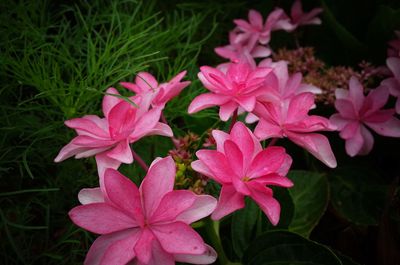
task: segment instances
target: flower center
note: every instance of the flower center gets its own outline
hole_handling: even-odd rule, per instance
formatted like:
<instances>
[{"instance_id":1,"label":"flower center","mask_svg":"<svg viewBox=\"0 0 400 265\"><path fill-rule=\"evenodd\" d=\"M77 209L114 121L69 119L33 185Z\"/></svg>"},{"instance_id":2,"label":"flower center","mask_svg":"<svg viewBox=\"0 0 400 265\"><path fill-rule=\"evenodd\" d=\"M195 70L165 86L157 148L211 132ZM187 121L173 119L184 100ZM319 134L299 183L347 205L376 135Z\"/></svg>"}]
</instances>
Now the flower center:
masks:
<instances>
[{"instance_id":1,"label":"flower center","mask_svg":"<svg viewBox=\"0 0 400 265\"><path fill-rule=\"evenodd\" d=\"M246 176L242 178L243 183L244 182L246 182L250 181L250 177Z\"/></svg>"}]
</instances>

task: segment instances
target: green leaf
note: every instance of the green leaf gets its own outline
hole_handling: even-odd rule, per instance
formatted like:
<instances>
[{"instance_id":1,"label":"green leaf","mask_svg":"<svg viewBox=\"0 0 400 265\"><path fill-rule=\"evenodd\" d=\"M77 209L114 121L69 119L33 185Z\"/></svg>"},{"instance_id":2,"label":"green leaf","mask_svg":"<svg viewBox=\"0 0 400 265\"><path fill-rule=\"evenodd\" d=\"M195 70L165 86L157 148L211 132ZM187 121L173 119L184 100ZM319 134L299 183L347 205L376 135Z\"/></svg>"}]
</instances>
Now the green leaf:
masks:
<instances>
[{"instance_id":1,"label":"green leaf","mask_svg":"<svg viewBox=\"0 0 400 265\"><path fill-rule=\"evenodd\" d=\"M354 223L364 225L374 225L378 224L381 215L384 207L388 185L384 183L379 175L365 167L343 167L337 169L330 175L329 179L331 190L331 195L333 207L338 211L338 213L348 220Z\"/></svg>"},{"instance_id":2,"label":"green leaf","mask_svg":"<svg viewBox=\"0 0 400 265\"><path fill-rule=\"evenodd\" d=\"M233 248L236 254L241 258L245 249L247 248L251 241L254 232L258 217L260 213L259 207L257 205L252 199L246 198L246 207L240 210L235 212L232 217L231 233L232 239Z\"/></svg>"},{"instance_id":3,"label":"green leaf","mask_svg":"<svg viewBox=\"0 0 400 265\"><path fill-rule=\"evenodd\" d=\"M249 246L244 255L242 261L243 265L292 265L301 264L342 265L341 261L338 258L330 249L323 245L304 238L297 234L286 231L271 231L266 233L255 239L253 243Z\"/></svg>"},{"instance_id":4,"label":"green leaf","mask_svg":"<svg viewBox=\"0 0 400 265\"><path fill-rule=\"evenodd\" d=\"M294 204L294 216L289 226L289 230L297 233L305 237L309 237L310 233L317 224L324 213L328 204L329 198L329 189L328 182L325 176L318 173L307 171L294 170L289 172L288 177L293 181L294 185L289 191Z\"/></svg>"},{"instance_id":5,"label":"green leaf","mask_svg":"<svg viewBox=\"0 0 400 265\"><path fill-rule=\"evenodd\" d=\"M361 55L365 54L367 52L367 48L366 45L361 42L336 19L335 16L327 5L324 0L321 1L321 2L323 10L324 23L326 22L328 26L332 29L336 36L345 47L350 50L356 54Z\"/></svg>"}]
</instances>

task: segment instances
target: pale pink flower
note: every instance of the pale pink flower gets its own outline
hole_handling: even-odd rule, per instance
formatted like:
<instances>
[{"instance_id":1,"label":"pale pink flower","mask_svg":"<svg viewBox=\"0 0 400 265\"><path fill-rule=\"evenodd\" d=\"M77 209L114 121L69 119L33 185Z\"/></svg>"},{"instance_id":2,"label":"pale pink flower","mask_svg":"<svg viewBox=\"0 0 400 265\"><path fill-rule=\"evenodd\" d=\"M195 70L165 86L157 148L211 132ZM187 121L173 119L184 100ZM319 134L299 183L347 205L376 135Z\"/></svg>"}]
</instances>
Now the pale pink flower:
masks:
<instances>
[{"instance_id":1,"label":"pale pink flower","mask_svg":"<svg viewBox=\"0 0 400 265\"><path fill-rule=\"evenodd\" d=\"M77 118L65 121L65 125L70 128L75 129L78 135L65 146L61 150L55 159L55 162L60 162L70 157L80 158L96 156L101 185L102 187L102 176L106 168L118 168L121 163L129 164L133 162L132 152L129 144L135 142L144 136L154 134L172 137L172 129L168 125L159 122L162 108L155 108L149 109L149 99L142 96L137 96L129 98L136 104L134 105L115 96L120 94L115 88L108 88L107 93L113 95L107 95L103 99L103 112L105 119L94 115L86 115L81 118Z\"/></svg>"},{"instance_id":2,"label":"pale pink flower","mask_svg":"<svg viewBox=\"0 0 400 265\"><path fill-rule=\"evenodd\" d=\"M190 81L181 82L182 78L186 75L186 71L182 71L181 73L172 78L169 82L159 84L152 74L146 72L142 72L138 73L135 79L135 83L125 82L119 82L122 86L136 93L136 95L141 95L145 96L150 95L151 97L151 103L153 107L164 107L166 103L176 96L186 87L190 84Z\"/></svg>"},{"instance_id":3,"label":"pale pink flower","mask_svg":"<svg viewBox=\"0 0 400 265\"><path fill-rule=\"evenodd\" d=\"M255 134L259 139L280 138L286 137L299 146L304 148L322 162L332 168L336 167L337 163L334 155L331 149L328 139L323 134L314 133L318 131L330 131L334 129L326 118L315 115L308 115L309 110L314 106L314 95L309 92L304 92L282 100L279 103L275 102L257 102L254 112L260 119L255 129Z\"/></svg>"},{"instance_id":4,"label":"pale pink flower","mask_svg":"<svg viewBox=\"0 0 400 265\"><path fill-rule=\"evenodd\" d=\"M313 9L309 12L304 12L302 8L302 5L301 0L295 0L295 1L292 6L291 11L291 20L292 28L289 30L295 30L298 26L305 25L317 25L321 24L321 20L317 16L324 10L321 8L315 8Z\"/></svg>"},{"instance_id":5,"label":"pale pink flower","mask_svg":"<svg viewBox=\"0 0 400 265\"><path fill-rule=\"evenodd\" d=\"M393 77L388 78L384 80L383 80L381 84L387 87L388 87L390 94L397 98L396 104L395 107L396 112L400 114L400 58L392 57L386 60L388 68L389 68L393 75Z\"/></svg>"},{"instance_id":6,"label":"pale pink flower","mask_svg":"<svg viewBox=\"0 0 400 265\"><path fill-rule=\"evenodd\" d=\"M271 55L271 48L261 45L259 45L255 42L249 41L249 39L238 41L238 37L239 33L236 29L229 32L229 40L230 44L225 46L217 47L214 50L218 55L224 58L228 59L233 62L244 61L249 61L253 58L262 58L267 57Z\"/></svg>"},{"instance_id":7,"label":"pale pink flower","mask_svg":"<svg viewBox=\"0 0 400 265\"><path fill-rule=\"evenodd\" d=\"M208 216L213 211L216 205L216 199L208 195L197 195L190 191L184 190L173 190L176 170L174 161L170 156L154 161L142 183L139 189L134 183L114 169L108 169L105 173L105 190L102 197L99 189L87 189L80 193L80 201L86 204L74 208L69 212L69 216L75 224L91 232L101 235L93 243L86 257L84 264L89 265L105 264L122 265L132 262L139 265L152 264L174 265L175 261L196 264L212 264L216 259L216 253L210 246L206 245L198 233L189 224Z\"/></svg>"},{"instance_id":8,"label":"pale pink flower","mask_svg":"<svg viewBox=\"0 0 400 265\"><path fill-rule=\"evenodd\" d=\"M242 122L236 122L229 134L215 129L212 133L217 145L217 150L199 150L196 154L199 160L193 161L191 165L194 170L214 180L222 185L222 187L217 207L212 215L212 219L217 220L245 206L244 198L247 196L251 197L260 207L274 226L278 223L280 214L280 205L278 201L273 198L273 191L265 185L271 185L285 187L291 187L293 184L289 179L285 177L290 167L292 160L283 147L270 147L263 150L261 145L250 130Z\"/></svg>"},{"instance_id":9,"label":"pale pink flower","mask_svg":"<svg viewBox=\"0 0 400 265\"><path fill-rule=\"evenodd\" d=\"M341 137L346 140L345 146L347 154L351 156L360 155L366 155L372 150L374 141L372 134L366 127L368 127L380 135L392 137L400 137L400 122L397 118L393 117L394 109L382 109L388 100L389 95L387 87L382 86L370 91L365 98L362 86L356 77L351 77L349 84L349 90L341 89L336 89L335 93L336 97L335 105L336 109L339 113L332 115L330 119L333 124L337 126Z\"/></svg>"},{"instance_id":10,"label":"pale pink flower","mask_svg":"<svg viewBox=\"0 0 400 265\"><path fill-rule=\"evenodd\" d=\"M396 34L397 39L392 40L388 42L389 47L390 46L387 51L388 58L389 57L400 57L400 31L395 31L395 36Z\"/></svg>"},{"instance_id":11,"label":"pale pink flower","mask_svg":"<svg viewBox=\"0 0 400 265\"><path fill-rule=\"evenodd\" d=\"M188 109L189 114L194 113L209 107L220 106L219 117L224 121L228 120L235 110L240 106L244 109L249 112L253 110L256 102L256 97L264 92L265 88L263 85L265 77L266 77L272 69L266 68L257 68L253 70L249 64L243 63L234 63L230 64L226 73L224 73L218 69L207 66L200 67L201 71L198 75L199 79L210 92L197 96L191 103Z\"/></svg>"},{"instance_id":12,"label":"pale pink flower","mask_svg":"<svg viewBox=\"0 0 400 265\"><path fill-rule=\"evenodd\" d=\"M250 10L248 16L249 21L241 19L235 19L234 22L238 28L241 32L237 35L234 41L237 43L248 42L254 45L258 42L265 45L269 43L271 38L271 32L275 30L285 29L286 30L290 30L292 27L289 22L289 19L282 8L278 8L271 12L268 16L264 24L262 15L258 11L254 10Z\"/></svg>"}]
</instances>

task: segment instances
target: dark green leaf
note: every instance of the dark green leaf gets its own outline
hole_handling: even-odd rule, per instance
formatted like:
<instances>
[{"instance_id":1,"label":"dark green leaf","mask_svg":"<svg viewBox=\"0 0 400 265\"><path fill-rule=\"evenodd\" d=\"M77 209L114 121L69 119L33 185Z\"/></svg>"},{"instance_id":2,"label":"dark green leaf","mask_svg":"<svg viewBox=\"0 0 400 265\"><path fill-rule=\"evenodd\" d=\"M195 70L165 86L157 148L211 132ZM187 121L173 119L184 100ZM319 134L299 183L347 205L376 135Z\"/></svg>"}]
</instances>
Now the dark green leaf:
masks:
<instances>
[{"instance_id":1,"label":"dark green leaf","mask_svg":"<svg viewBox=\"0 0 400 265\"><path fill-rule=\"evenodd\" d=\"M294 205L294 216L289 226L289 230L297 233L303 236L308 237L313 229L318 223L325 211L329 200L329 188L327 180L324 175L313 172L307 171L294 170L289 173L288 177L294 182L294 186L288 190L292 198Z\"/></svg>"},{"instance_id":2,"label":"dark green leaf","mask_svg":"<svg viewBox=\"0 0 400 265\"><path fill-rule=\"evenodd\" d=\"M241 258L245 249L246 249L251 241L260 212L259 208L253 200L246 198L246 207L240 210L235 212L232 217L231 234L232 238L233 248L236 254Z\"/></svg>"},{"instance_id":3,"label":"dark green leaf","mask_svg":"<svg viewBox=\"0 0 400 265\"><path fill-rule=\"evenodd\" d=\"M304 264L343 265L337 257L331 250L323 245L317 243L304 238L297 234L286 231L271 231L266 233L255 239L246 251L241 262L246 265L267 265L271 264L276 265Z\"/></svg>"},{"instance_id":4,"label":"dark green leaf","mask_svg":"<svg viewBox=\"0 0 400 265\"><path fill-rule=\"evenodd\" d=\"M380 176L364 167L343 167L337 169L331 174L329 179L331 190L332 203L334 207L343 217L356 224L371 225L376 225L378 222L384 207L386 196L388 186L382 181Z\"/></svg>"}]
</instances>

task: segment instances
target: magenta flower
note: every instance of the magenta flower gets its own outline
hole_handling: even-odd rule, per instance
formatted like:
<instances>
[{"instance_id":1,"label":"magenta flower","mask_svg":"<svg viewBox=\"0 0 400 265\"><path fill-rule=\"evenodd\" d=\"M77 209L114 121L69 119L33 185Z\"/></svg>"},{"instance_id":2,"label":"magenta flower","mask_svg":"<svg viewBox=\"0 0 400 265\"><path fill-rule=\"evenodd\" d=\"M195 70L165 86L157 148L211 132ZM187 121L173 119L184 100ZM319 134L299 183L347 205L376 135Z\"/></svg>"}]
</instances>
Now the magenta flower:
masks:
<instances>
[{"instance_id":1,"label":"magenta flower","mask_svg":"<svg viewBox=\"0 0 400 265\"><path fill-rule=\"evenodd\" d=\"M396 34L397 39L392 40L388 42L389 47L390 46L387 51L388 58L389 57L400 57L400 31L395 31L395 36Z\"/></svg>"},{"instance_id":2,"label":"magenta flower","mask_svg":"<svg viewBox=\"0 0 400 265\"><path fill-rule=\"evenodd\" d=\"M192 162L191 166L194 170L211 178L222 185L221 191L217 207L212 215L212 219L217 220L245 206L244 197L249 196L257 203L269 219L274 226L278 223L280 214L280 205L278 201L274 199L272 190L265 185L272 185L284 187L290 187L294 184L285 176L288 171L292 161L289 155L287 155L284 148L280 147L270 147L263 150L259 142L248 128L242 122L236 122L230 134L215 129L212 133L217 145L217 150L199 150L196 154L199 160Z\"/></svg>"},{"instance_id":3,"label":"magenta flower","mask_svg":"<svg viewBox=\"0 0 400 265\"><path fill-rule=\"evenodd\" d=\"M390 69L393 75L393 77L383 80L381 84L387 87L388 87L390 94L396 97L397 97L396 105L395 108L396 112L400 114L400 58L392 57L386 60L388 68Z\"/></svg>"},{"instance_id":4,"label":"magenta flower","mask_svg":"<svg viewBox=\"0 0 400 265\"><path fill-rule=\"evenodd\" d=\"M91 232L102 235L95 240L88 253L85 260L84 265L106 264L123 265L133 261L136 264L155 264L174 265L175 261L196 264L210 264L216 260L216 252L205 243L195 230L191 228L190 224L210 214L216 206L216 199L208 195L197 195L190 191L184 190L173 190L176 170L174 161L170 156L162 159L155 160L150 168L139 189L127 178L114 169L108 169L105 173L105 188L103 201L99 195L99 190L86 191L81 197L87 204L75 207L69 212L69 216L75 224Z\"/></svg>"},{"instance_id":5,"label":"magenta flower","mask_svg":"<svg viewBox=\"0 0 400 265\"><path fill-rule=\"evenodd\" d=\"M248 15L249 21L241 19L235 19L234 22L238 28L241 32L236 37L235 42L240 42L247 41L254 45L258 42L262 44L268 44L270 41L272 31L281 29L290 30L292 27L289 22L289 19L285 13L283 9L278 8L271 12L268 16L264 24L261 14L255 10L250 10Z\"/></svg>"},{"instance_id":6,"label":"magenta flower","mask_svg":"<svg viewBox=\"0 0 400 265\"><path fill-rule=\"evenodd\" d=\"M302 5L301 0L295 0L295 1L292 6L291 11L291 19L292 29L290 30L295 30L298 26L305 25L317 25L321 24L321 20L317 16L324 10L321 8L315 8L313 9L309 12L305 13L302 8Z\"/></svg>"},{"instance_id":7,"label":"magenta flower","mask_svg":"<svg viewBox=\"0 0 400 265\"><path fill-rule=\"evenodd\" d=\"M70 143L63 147L55 159L55 162L59 162L73 156L80 158L96 156L101 185L102 187L102 176L106 168L118 168L121 163L129 164L133 162L132 152L129 144L135 142L144 136L154 134L167 136L171 137L173 135L170 126L159 122L162 108L155 108L149 109L149 99L142 96L137 96L129 98L136 104L136 106L115 96L107 95L103 98L103 111L105 118L101 118L94 115L87 115L81 118L77 118L65 121L65 125L75 130L78 135ZM114 88L109 88L106 92L110 94L119 95L118 91Z\"/></svg>"},{"instance_id":8,"label":"magenta flower","mask_svg":"<svg viewBox=\"0 0 400 265\"><path fill-rule=\"evenodd\" d=\"M234 111L240 106L247 111L251 112L254 108L257 96L264 93L265 88L263 84L265 78L269 73L272 70L268 68L256 68L254 71L249 64L243 63L232 63L228 68L226 74L217 69L206 66L200 67L201 71L198 75L199 79L210 92L197 96L191 103L188 109L189 114L194 113L206 108L216 106L220 106L219 117L224 121L228 120Z\"/></svg>"},{"instance_id":9,"label":"magenta flower","mask_svg":"<svg viewBox=\"0 0 400 265\"><path fill-rule=\"evenodd\" d=\"M339 113L332 115L330 119L333 124L337 126L341 137L346 140L345 146L347 154L351 156L368 154L372 149L374 140L372 135L366 126L381 135L392 137L400 137L400 122L397 118L393 117L394 109L381 109L387 102L389 95L388 90L385 86L381 86L375 89L370 91L368 95L364 98L363 88L357 78L351 77L349 84L349 90L341 89L336 89L335 94L336 95L335 108Z\"/></svg>"},{"instance_id":10,"label":"magenta flower","mask_svg":"<svg viewBox=\"0 0 400 265\"><path fill-rule=\"evenodd\" d=\"M232 62L245 61L249 61L248 57L253 58L262 58L267 57L271 55L271 48L261 45L259 45L255 42L248 39L243 40L239 41L238 37L240 33L236 30L234 30L229 32L229 38L230 44L225 46L217 47L214 50L217 54L223 58L229 59Z\"/></svg>"},{"instance_id":11,"label":"magenta flower","mask_svg":"<svg viewBox=\"0 0 400 265\"><path fill-rule=\"evenodd\" d=\"M272 102L258 102L255 108L254 112L260 119L255 129L254 133L259 139L280 138L286 137L296 144L305 149L326 165L333 168L337 165L335 157L331 149L328 139L323 135L314 132L324 130L329 131L333 130L329 120L323 117L314 115L309 116L308 113L314 104L314 94L305 92L286 99L282 99L280 103Z\"/></svg>"},{"instance_id":12,"label":"magenta flower","mask_svg":"<svg viewBox=\"0 0 400 265\"><path fill-rule=\"evenodd\" d=\"M176 96L186 87L190 84L190 81L181 82L181 79L186 75L186 71L183 71L166 83L158 84L157 80L151 74L146 72L142 72L138 73L135 79L135 83L125 82L119 83L124 87L134 92L138 95L145 96L149 94L151 98L151 103L153 107L164 107L166 103Z\"/></svg>"}]
</instances>

